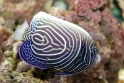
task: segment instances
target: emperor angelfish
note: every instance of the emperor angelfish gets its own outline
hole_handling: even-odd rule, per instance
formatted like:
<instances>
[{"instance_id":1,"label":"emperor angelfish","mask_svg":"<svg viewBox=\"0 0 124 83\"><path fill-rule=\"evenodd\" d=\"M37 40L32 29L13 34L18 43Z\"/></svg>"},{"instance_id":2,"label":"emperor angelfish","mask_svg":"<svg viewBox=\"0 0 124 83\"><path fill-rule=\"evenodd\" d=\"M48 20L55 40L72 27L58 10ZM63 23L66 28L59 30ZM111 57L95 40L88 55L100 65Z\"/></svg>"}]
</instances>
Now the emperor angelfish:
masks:
<instances>
[{"instance_id":1,"label":"emperor angelfish","mask_svg":"<svg viewBox=\"0 0 124 83\"><path fill-rule=\"evenodd\" d=\"M93 41L92 37L82 28L74 24L55 17L48 14L44 12L40 12L34 16L30 24L30 28L26 20L19 29L18 27L14 34L14 39L17 40L23 40L24 42L19 48L18 52L21 59L27 63L34 66L38 68L44 69L53 68L57 70L58 72L57 71L56 75L72 75L76 73L80 72L91 67L97 63L100 62L101 58L98 53L94 44Z\"/></svg>"}]
</instances>

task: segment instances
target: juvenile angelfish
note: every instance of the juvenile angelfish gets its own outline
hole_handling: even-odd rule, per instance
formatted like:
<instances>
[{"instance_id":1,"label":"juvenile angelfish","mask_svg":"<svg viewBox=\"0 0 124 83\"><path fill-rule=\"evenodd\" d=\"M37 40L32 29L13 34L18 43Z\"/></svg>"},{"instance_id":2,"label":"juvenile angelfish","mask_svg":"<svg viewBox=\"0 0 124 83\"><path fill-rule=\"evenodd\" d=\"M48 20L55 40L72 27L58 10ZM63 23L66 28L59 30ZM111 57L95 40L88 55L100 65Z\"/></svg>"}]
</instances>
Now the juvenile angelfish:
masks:
<instances>
[{"instance_id":1,"label":"juvenile angelfish","mask_svg":"<svg viewBox=\"0 0 124 83\"><path fill-rule=\"evenodd\" d=\"M30 24L30 27L29 27L27 22L25 21L20 28L17 29L14 34L14 39L17 40L23 40L24 42L19 48L19 50L18 50L20 58L27 63L34 66L38 68L44 69L53 68L57 70L58 72L57 71L56 75L72 75L76 73L80 72L91 67L97 63L100 62L101 58L98 53L94 44L93 41L92 37L82 28L74 24L55 17L48 14L44 12L40 12L34 16Z\"/></svg>"}]
</instances>

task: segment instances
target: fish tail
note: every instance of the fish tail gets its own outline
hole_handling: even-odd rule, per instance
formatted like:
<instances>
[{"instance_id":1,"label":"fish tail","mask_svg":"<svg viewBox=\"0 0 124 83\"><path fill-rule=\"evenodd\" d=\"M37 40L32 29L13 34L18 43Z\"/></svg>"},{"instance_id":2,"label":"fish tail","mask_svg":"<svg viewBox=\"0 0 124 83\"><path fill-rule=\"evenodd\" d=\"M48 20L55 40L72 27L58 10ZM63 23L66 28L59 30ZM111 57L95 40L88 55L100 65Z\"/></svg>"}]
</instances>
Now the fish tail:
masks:
<instances>
[{"instance_id":1,"label":"fish tail","mask_svg":"<svg viewBox=\"0 0 124 83\"><path fill-rule=\"evenodd\" d=\"M26 33L25 32L29 29L29 25L28 25L27 21L23 21L25 22L18 28L16 30L14 34L14 40L25 40L25 38L23 37Z\"/></svg>"}]
</instances>

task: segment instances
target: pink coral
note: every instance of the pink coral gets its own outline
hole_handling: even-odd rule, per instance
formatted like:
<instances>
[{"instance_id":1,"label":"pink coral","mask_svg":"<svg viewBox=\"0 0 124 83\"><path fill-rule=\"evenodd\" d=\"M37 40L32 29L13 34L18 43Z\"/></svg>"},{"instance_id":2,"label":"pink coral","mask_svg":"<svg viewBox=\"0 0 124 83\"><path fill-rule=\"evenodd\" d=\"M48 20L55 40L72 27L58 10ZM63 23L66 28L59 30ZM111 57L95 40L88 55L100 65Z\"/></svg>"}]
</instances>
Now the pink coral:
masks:
<instances>
[{"instance_id":1,"label":"pink coral","mask_svg":"<svg viewBox=\"0 0 124 83\"><path fill-rule=\"evenodd\" d=\"M99 23L101 20L101 12L99 10L95 12L92 12L92 18L95 23Z\"/></svg>"},{"instance_id":2,"label":"pink coral","mask_svg":"<svg viewBox=\"0 0 124 83\"><path fill-rule=\"evenodd\" d=\"M70 15L71 16L75 18L75 19L73 19L72 17L72 22L75 20L74 22L76 22L78 24L87 31L88 31L95 41L97 47L100 54L102 58L102 59L101 63L104 69L100 69L101 73L106 75L106 80L111 83L117 83L117 73L120 67L121 66L122 66L124 59L123 60L124 50L124 43L123 45L124 39L124 31L122 27L118 22L116 18L112 15L109 9L106 5L107 4L107 0L78 0L76 7L72 8L73 9L69 11L71 12L75 12L76 10L76 13L69 13ZM86 82L91 83L91 82L88 82L89 79L83 78L81 80L78 79L77 80L75 76L74 75L74 79L78 81L74 81L74 83L78 82L81 83L81 81L82 80L86 80L88 81ZM93 78L91 79L89 80L93 80L93 79L95 75L92 71L93 76L91 75L89 76ZM83 75L86 75L87 72L82 72ZM114 81L110 79L113 78L114 80ZM107 70L109 72L104 72ZM102 10L100 9L101 7L102 9ZM89 72L87 75L88 76ZM113 75L108 75L111 74ZM102 77L101 79L103 79ZM93 81L92 82L93 83Z\"/></svg>"},{"instance_id":3,"label":"pink coral","mask_svg":"<svg viewBox=\"0 0 124 83\"><path fill-rule=\"evenodd\" d=\"M97 9L103 6L106 2L106 0L89 0L90 5L91 9Z\"/></svg>"},{"instance_id":4,"label":"pink coral","mask_svg":"<svg viewBox=\"0 0 124 83\"><path fill-rule=\"evenodd\" d=\"M53 15L59 18L75 23L85 29L92 37L95 43L99 53L102 58L102 59L101 63L98 64L92 68L83 72L76 74L70 77L57 77L57 76L51 81L48 83L57 83L62 82L61 80L63 80L63 82L69 83L98 83L96 82L103 83L107 82L110 83L117 83L118 79L117 81L118 70L119 70L122 65L123 67L124 59L123 57L124 53L124 31L122 27L114 17L111 13L109 9L106 4L107 2L107 0L65 0L69 3L70 9L67 11L58 11L60 10L54 11L52 10ZM6 22L8 22L9 26L15 22L17 22L20 18L22 19L27 18L29 22L30 21L33 15L37 12L41 10L42 10L44 3L45 0L37 0L37 2L32 0L32 4L27 4L28 1L26 1L22 0L24 5L25 4L29 6L26 7L22 5L20 9L16 8L15 10L14 8L16 3L20 2L21 4L21 1L17 0L7 0L6 2L5 0L3 11L11 12L12 15L9 15L12 17L4 16L5 19L6 17ZM5 44L3 44L3 41L7 41L5 40L11 35L7 35L7 33L3 31L6 31L4 30L0 31L2 36L0 40L0 41L2 49ZM50 75L51 74L46 74L46 72L44 72L44 73L40 72L45 75L46 78L51 78ZM37 71L36 73L40 78L42 77L38 75L40 71L35 70ZM11 8L11 4L12 5L11 1L15 2ZM11 41L9 40L8 44L11 44ZM0 55L3 54L3 50L2 53L0 50ZM7 1L10 3L5 5L5 3L9 3ZM75 4L72 3L75 1ZM49 71L51 71L50 69L48 72L49 73ZM20 23L19 21L18 25ZM23 78L26 79L26 77ZM80 79L78 78L79 76L80 78ZM23 8L24 10L21 9ZM1 60L1 55L0 58Z\"/></svg>"},{"instance_id":5,"label":"pink coral","mask_svg":"<svg viewBox=\"0 0 124 83\"><path fill-rule=\"evenodd\" d=\"M110 26L117 25L117 18L116 20L110 12L108 8L106 8L102 11L101 16L102 16L104 21L106 21Z\"/></svg>"},{"instance_id":6,"label":"pink coral","mask_svg":"<svg viewBox=\"0 0 124 83\"><path fill-rule=\"evenodd\" d=\"M89 8L90 9L89 1L83 0L79 0L77 6L77 10L78 16L85 16L90 12Z\"/></svg>"},{"instance_id":7,"label":"pink coral","mask_svg":"<svg viewBox=\"0 0 124 83\"><path fill-rule=\"evenodd\" d=\"M85 16L89 14L92 8L93 10L96 9L97 9L101 7L105 4L106 4L106 0L78 0L76 9L79 16Z\"/></svg>"}]
</instances>

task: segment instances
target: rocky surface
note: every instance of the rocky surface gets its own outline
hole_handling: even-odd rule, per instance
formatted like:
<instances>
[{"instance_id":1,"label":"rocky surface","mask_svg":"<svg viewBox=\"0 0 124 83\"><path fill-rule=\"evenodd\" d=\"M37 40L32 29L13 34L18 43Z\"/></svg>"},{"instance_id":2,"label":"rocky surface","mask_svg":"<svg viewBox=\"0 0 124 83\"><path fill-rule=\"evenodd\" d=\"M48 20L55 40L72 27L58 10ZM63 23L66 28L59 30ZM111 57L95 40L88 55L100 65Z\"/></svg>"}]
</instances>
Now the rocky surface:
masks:
<instances>
[{"instance_id":1,"label":"rocky surface","mask_svg":"<svg viewBox=\"0 0 124 83\"><path fill-rule=\"evenodd\" d=\"M69 6L69 7L68 11L56 8L51 8L53 0L2 0L0 2L0 59L1 63L0 68L0 83L83 83L113 83L117 83L118 81L118 71L122 68L124 67L124 36L124 31L122 27L115 18L108 7L108 3L107 0L75 0L66 0ZM93 37L93 38L97 47L98 51L102 58L102 61L98 64L96 65L92 68L70 77L62 76L54 76L55 70L51 69L45 70L46 71L39 69L29 66L31 65L26 64L22 61L18 55L18 48L23 41L15 41L14 42L12 33L13 34L15 30L24 20L28 20L29 24L31 20L34 14L35 14L40 11L45 11L54 16L67 21L72 22L80 26L90 33L89 34ZM45 4L48 4L48 8L47 8Z\"/></svg>"}]
</instances>

